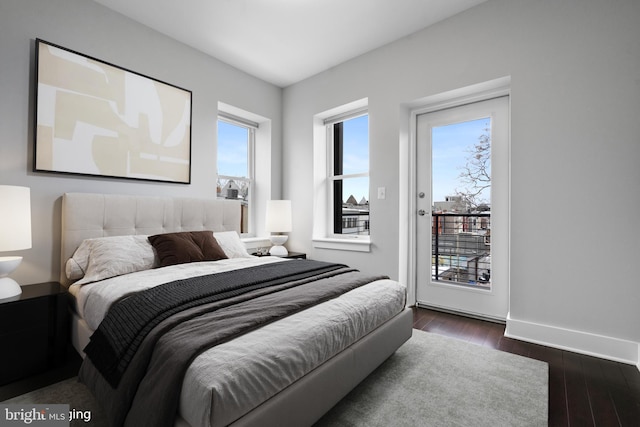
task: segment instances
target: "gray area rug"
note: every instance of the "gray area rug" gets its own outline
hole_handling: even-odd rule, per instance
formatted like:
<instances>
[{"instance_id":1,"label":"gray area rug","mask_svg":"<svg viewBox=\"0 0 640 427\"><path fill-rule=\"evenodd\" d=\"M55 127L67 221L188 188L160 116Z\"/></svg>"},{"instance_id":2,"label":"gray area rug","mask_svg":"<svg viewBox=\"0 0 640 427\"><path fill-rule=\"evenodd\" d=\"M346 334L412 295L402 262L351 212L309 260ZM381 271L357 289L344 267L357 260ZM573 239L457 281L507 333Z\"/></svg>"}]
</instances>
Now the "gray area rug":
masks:
<instances>
[{"instance_id":1,"label":"gray area rug","mask_svg":"<svg viewBox=\"0 0 640 427\"><path fill-rule=\"evenodd\" d=\"M548 365L543 362L491 349L430 333L414 330L413 337L379 368L348 395L317 423L316 427L333 426L383 427L446 426L510 426L546 426L548 417ZM68 403L71 409L91 411L91 426L104 426L104 414L85 387L73 378L9 400L2 403ZM87 425L82 421L71 425Z\"/></svg>"},{"instance_id":2,"label":"gray area rug","mask_svg":"<svg viewBox=\"0 0 640 427\"><path fill-rule=\"evenodd\" d=\"M421 426L484 427L547 426L548 414L548 367L547 363L511 354L431 333L414 330L412 338L319 421L315 427L326 426L408 427Z\"/></svg>"}]
</instances>

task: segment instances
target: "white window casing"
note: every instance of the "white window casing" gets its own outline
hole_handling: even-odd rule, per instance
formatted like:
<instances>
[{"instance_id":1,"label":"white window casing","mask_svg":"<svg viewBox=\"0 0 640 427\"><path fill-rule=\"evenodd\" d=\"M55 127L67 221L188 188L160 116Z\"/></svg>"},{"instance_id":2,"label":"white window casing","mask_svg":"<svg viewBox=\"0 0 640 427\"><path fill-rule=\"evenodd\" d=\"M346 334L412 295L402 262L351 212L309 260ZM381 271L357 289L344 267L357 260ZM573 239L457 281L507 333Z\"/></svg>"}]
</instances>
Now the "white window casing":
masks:
<instances>
[{"instance_id":1,"label":"white window casing","mask_svg":"<svg viewBox=\"0 0 640 427\"><path fill-rule=\"evenodd\" d=\"M368 114L368 100L365 98L319 114L314 117L314 183L313 230L312 241L315 248L369 252L371 243L369 235L360 235L338 234L333 232L333 196L334 180L359 177L369 177L369 172L333 176L333 149L334 145L333 130L334 124Z\"/></svg>"}]
</instances>

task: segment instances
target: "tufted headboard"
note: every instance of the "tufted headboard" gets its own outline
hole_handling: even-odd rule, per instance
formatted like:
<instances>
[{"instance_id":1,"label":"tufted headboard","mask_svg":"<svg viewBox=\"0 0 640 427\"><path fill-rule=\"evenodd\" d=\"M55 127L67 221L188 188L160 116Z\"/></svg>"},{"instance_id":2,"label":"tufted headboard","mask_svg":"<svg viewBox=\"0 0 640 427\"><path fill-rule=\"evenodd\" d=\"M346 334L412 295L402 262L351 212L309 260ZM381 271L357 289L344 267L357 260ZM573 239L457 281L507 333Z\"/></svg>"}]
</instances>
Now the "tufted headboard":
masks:
<instances>
[{"instance_id":1,"label":"tufted headboard","mask_svg":"<svg viewBox=\"0 0 640 427\"><path fill-rule=\"evenodd\" d=\"M231 200L168 197L161 197L82 193L65 193L62 198L61 265L60 283L67 285L70 283L65 274L65 264L84 239L109 236L142 234L147 235L171 232L208 230L217 231L240 231L241 223L241 205L239 201Z\"/></svg>"}]
</instances>

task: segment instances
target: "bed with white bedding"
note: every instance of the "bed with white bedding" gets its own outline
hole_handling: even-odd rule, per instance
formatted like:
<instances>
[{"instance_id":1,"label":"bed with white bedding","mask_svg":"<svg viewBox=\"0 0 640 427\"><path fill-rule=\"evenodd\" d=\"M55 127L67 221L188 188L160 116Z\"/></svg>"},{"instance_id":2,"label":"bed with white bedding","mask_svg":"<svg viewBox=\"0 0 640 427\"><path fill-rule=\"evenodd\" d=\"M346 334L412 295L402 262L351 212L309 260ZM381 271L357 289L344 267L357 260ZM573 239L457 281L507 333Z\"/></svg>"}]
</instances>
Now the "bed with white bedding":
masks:
<instances>
[{"instance_id":1,"label":"bed with white bedding","mask_svg":"<svg viewBox=\"0 0 640 427\"><path fill-rule=\"evenodd\" d=\"M262 425L309 425L316 420L411 336L411 312L405 308L405 289L400 283L387 279L376 279L347 291L341 295L266 324L200 352L189 363L180 384L174 424L187 426ZM222 276L235 270L270 269L299 261L268 257L250 257L236 238L241 211L236 203L227 201L70 193L63 196L63 279L75 297L73 337L74 345L81 353L93 332L99 329L110 309L128 295L136 295L192 277ZM148 257L149 246L144 236L211 229L228 257L214 261L192 262L158 267L157 255ZM121 251L120 260L107 266L114 255L113 245L122 243L132 251ZM138 409L138 414L126 416L124 423L138 425L147 415ZM104 383L92 385L99 401L105 402L100 393L111 393ZM150 398L140 390L131 400L143 402L137 408L144 408ZM314 286L336 278L314 279L298 288ZM157 375L147 374L149 383L140 387L153 389ZM91 248L83 254L77 249L84 243ZM281 294L271 294L255 298L279 298ZM85 374L89 383L102 381Z\"/></svg>"}]
</instances>

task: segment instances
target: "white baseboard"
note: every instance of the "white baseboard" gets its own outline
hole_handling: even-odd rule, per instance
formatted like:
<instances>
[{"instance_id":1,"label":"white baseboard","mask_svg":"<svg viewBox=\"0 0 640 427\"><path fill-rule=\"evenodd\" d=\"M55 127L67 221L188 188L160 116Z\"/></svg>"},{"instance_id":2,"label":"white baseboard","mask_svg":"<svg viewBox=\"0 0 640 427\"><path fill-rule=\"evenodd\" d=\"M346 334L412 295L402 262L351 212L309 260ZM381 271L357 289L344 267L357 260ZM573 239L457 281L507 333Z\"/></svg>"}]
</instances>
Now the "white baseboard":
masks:
<instances>
[{"instance_id":1,"label":"white baseboard","mask_svg":"<svg viewBox=\"0 0 640 427\"><path fill-rule=\"evenodd\" d=\"M640 343L611 337L530 322L513 319L508 313L506 324L505 336L512 338L556 348L606 359L628 364L635 365L640 371Z\"/></svg>"}]
</instances>

